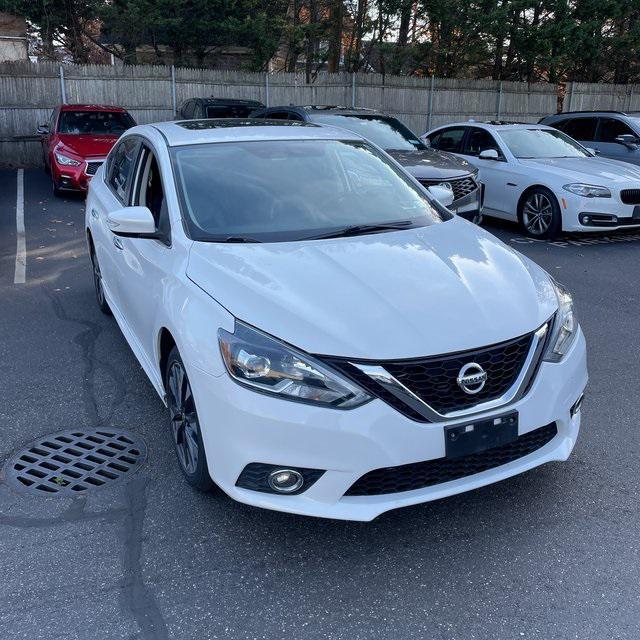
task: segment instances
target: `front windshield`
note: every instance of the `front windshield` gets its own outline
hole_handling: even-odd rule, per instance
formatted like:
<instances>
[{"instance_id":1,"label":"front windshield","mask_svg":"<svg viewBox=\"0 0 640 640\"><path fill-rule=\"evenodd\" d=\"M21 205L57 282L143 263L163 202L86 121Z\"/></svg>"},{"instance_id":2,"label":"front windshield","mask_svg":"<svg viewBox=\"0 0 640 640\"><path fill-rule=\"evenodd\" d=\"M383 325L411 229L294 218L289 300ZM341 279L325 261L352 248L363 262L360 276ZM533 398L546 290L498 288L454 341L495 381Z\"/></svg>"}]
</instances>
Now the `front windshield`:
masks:
<instances>
[{"instance_id":1,"label":"front windshield","mask_svg":"<svg viewBox=\"0 0 640 640\"><path fill-rule=\"evenodd\" d=\"M413 151L417 149L422 150L427 148L411 131L395 118L367 115L313 114L310 118L312 122L336 126L353 132L371 141L385 150Z\"/></svg>"},{"instance_id":2,"label":"front windshield","mask_svg":"<svg viewBox=\"0 0 640 640\"><path fill-rule=\"evenodd\" d=\"M590 157L584 148L565 134L557 130L535 129L517 129L509 131L504 131L499 134L513 155L518 159L580 157Z\"/></svg>"},{"instance_id":3,"label":"front windshield","mask_svg":"<svg viewBox=\"0 0 640 640\"><path fill-rule=\"evenodd\" d=\"M451 213L428 198L424 192L381 154L365 142L329 140L281 140L199 144L173 148L171 152L184 216L193 239L207 241L284 241L308 239L354 226L401 222L410 226L424 226L450 219Z\"/></svg>"},{"instance_id":4,"label":"front windshield","mask_svg":"<svg viewBox=\"0 0 640 640\"><path fill-rule=\"evenodd\" d=\"M136 124L128 113L118 112L90 111L63 111L60 116L59 127L59 133L64 134L119 135Z\"/></svg>"}]
</instances>

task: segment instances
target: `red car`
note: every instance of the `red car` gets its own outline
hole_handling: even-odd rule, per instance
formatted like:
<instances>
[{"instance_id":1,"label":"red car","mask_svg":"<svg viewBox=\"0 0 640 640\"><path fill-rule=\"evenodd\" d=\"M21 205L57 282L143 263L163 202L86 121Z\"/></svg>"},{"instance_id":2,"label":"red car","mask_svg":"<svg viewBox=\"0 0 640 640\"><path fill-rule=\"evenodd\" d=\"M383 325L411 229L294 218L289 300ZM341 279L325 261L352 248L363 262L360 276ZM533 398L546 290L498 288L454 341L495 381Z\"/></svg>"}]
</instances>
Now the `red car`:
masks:
<instances>
[{"instance_id":1,"label":"red car","mask_svg":"<svg viewBox=\"0 0 640 640\"><path fill-rule=\"evenodd\" d=\"M91 178L96 172L119 137L123 132L136 124L134 120L126 110L119 107L92 105L74 105L66 104L57 107L53 112L48 123L40 126L37 131L42 135L43 155L45 171L51 174L54 194L59 196L63 192L85 192Z\"/></svg>"}]
</instances>

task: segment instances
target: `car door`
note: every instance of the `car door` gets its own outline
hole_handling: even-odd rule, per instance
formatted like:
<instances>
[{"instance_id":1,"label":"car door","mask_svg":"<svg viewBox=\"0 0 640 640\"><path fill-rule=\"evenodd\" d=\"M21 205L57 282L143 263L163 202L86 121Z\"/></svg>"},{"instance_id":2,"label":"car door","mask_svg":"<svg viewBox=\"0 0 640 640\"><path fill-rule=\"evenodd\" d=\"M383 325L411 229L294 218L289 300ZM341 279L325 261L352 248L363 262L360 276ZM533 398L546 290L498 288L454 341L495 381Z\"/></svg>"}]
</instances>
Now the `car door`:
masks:
<instances>
[{"instance_id":1,"label":"car door","mask_svg":"<svg viewBox=\"0 0 640 640\"><path fill-rule=\"evenodd\" d=\"M479 179L484 185L484 198L483 211L488 214L515 220L515 211L517 204L517 199L514 187L517 183L517 175L497 140L491 132L483 128L469 126L462 143L462 151L460 155L479 169ZM487 150L495 150L498 154L498 159L484 159L479 157L480 153Z\"/></svg>"},{"instance_id":2,"label":"car door","mask_svg":"<svg viewBox=\"0 0 640 640\"><path fill-rule=\"evenodd\" d=\"M123 266L122 253L124 239L113 234L107 224L107 216L111 212L129 205L135 166L140 149L141 139L137 136L127 136L117 143L109 154L103 181L92 181L92 188L87 204L89 210L91 230L105 290L110 303L117 308L113 310L118 314L122 313L122 299L121 292L127 271Z\"/></svg>"},{"instance_id":3,"label":"car door","mask_svg":"<svg viewBox=\"0 0 640 640\"><path fill-rule=\"evenodd\" d=\"M155 324L162 293L162 285L168 274L176 273L172 265L171 230L168 203L157 151L147 139L141 141L141 147L133 174L133 183L131 188L130 201L132 206L146 206L153 215L156 225L157 238L141 238L127 237L119 238L121 246L118 256L120 279L119 298L122 312L130 329L143 353L151 364L154 357Z\"/></svg>"},{"instance_id":4,"label":"car door","mask_svg":"<svg viewBox=\"0 0 640 640\"><path fill-rule=\"evenodd\" d=\"M439 150L458 154L462 152L462 144L466 131L466 127L447 127L449 128L441 129L427 136L432 147Z\"/></svg>"},{"instance_id":5,"label":"car door","mask_svg":"<svg viewBox=\"0 0 640 640\"><path fill-rule=\"evenodd\" d=\"M631 129L631 127L621 120L616 118L600 117L599 124L595 144L590 145L598 149L602 156L635 164L640 164L640 147L637 145L626 145L616 141L616 138L621 135L630 135L638 138L637 133Z\"/></svg>"}]
</instances>

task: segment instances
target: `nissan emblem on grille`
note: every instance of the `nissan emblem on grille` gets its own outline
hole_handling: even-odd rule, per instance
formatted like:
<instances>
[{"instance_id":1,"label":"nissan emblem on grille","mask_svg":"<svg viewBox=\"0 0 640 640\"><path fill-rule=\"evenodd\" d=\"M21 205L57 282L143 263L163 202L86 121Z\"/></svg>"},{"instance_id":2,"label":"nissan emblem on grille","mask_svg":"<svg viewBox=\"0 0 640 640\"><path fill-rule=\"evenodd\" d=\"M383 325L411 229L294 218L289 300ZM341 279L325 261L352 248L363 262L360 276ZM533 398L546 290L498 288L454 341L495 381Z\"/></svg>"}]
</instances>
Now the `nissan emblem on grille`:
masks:
<instances>
[{"instance_id":1,"label":"nissan emblem on grille","mask_svg":"<svg viewBox=\"0 0 640 640\"><path fill-rule=\"evenodd\" d=\"M458 374L457 381L458 386L466 393L472 395L479 393L485 386L487 379L487 373L479 364L471 362L464 365Z\"/></svg>"}]
</instances>

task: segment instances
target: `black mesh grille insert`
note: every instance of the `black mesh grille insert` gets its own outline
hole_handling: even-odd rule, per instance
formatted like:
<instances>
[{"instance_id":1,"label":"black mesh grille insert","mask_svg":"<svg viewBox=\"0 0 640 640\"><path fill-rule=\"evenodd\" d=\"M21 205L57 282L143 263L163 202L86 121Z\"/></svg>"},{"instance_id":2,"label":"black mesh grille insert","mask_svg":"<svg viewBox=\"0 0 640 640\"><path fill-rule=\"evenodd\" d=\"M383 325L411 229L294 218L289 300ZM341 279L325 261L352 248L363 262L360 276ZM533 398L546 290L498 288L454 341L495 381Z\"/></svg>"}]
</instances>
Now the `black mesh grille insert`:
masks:
<instances>
[{"instance_id":1,"label":"black mesh grille insert","mask_svg":"<svg viewBox=\"0 0 640 640\"><path fill-rule=\"evenodd\" d=\"M512 386L521 371L532 342L533 333L522 337L482 349L420 360L381 363L389 373L439 413L447 413L458 410L466 409L501 396ZM457 384L457 378L462 367L471 362L479 364L487 373L487 380L483 389L475 395L466 394Z\"/></svg>"},{"instance_id":2,"label":"black mesh grille insert","mask_svg":"<svg viewBox=\"0 0 640 640\"><path fill-rule=\"evenodd\" d=\"M102 161L98 162L88 162L87 165L86 171L87 175L95 175L98 169L101 165Z\"/></svg>"},{"instance_id":3,"label":"black mesh grille insert","mask_svg":"<svg viewBox=\"0 0 640 640\"><path fill-rule=\"evenodd\" d=\"M462 178L447 180L420 180L421 184L428 187L445 183L451 185L454 197L454 201L464 197L468 195L476 189L478 188L477 184L471 176Z\"/></svg>"},{"instance_id":4,"label":"black mesh grille insert","mask_svg":"<svg viewBox=\"0 0 640 640\"><path fill-rule=\"evenodd\" d=\"M532 344L533 334L527 335L502 343L481 349L415 360L367 362L383 367L416 395L440 413L445 414L458 410L470 409L477 405L497 398L504 394L514 383L521 371ZM344 360L319 356L332 366L340 370L364 388L411 419L420 422L429 422L422 416L357 368ZM466 394L457 384L457 378L462 367L469 362L474 362L482 366L487 373L487 381L483 389L475 395Z\"/></svg>"},{"instance_id":5,"label":"black mesh grille insert","mask_svg":"<svg viewBox=\"0 0 640 640\"><path fill-rule=\"evenodd\" d=\"M640 204L640 189L625 189L620 192L622 202L625 204L635 205Z\"/></svg>"},{"instance_id":6,"label":"black mesh grille insert","mask_svg":"<svg viewBox=\"0 0 640 640\"><path fill-rule=\"evenodd\" d=\"M550 442L557 434L557 426L553 423L519 436L514 442L478 453L451 459L443 458L399 466L379 469L369 472L356 481L345 494L349 496L371 496L395 493L419 489L443 483L492 469L516 460L534 452Z\"/></svg>"}]
</instances>

